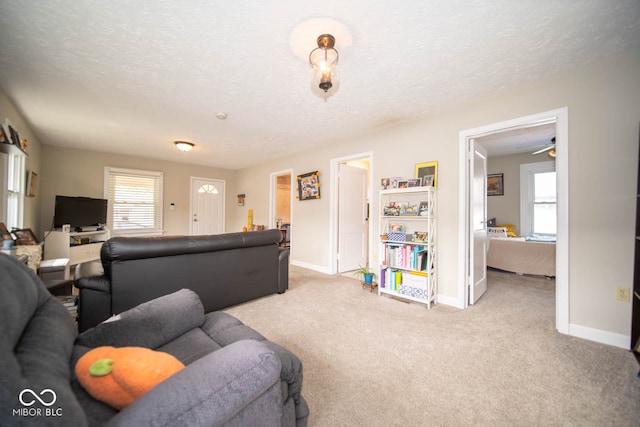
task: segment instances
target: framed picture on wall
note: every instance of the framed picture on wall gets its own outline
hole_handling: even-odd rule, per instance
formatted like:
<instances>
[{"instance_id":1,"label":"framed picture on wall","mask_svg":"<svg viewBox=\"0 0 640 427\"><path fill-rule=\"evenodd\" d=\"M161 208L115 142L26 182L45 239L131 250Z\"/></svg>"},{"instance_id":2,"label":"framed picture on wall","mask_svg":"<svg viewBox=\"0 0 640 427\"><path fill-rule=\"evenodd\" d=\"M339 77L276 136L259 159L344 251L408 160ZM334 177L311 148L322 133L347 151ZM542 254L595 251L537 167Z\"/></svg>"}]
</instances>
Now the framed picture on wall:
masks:
<instances>
[{"instance_id":1,"label":"framed picture on wall","mask_svg":"<svg viewBox=\"0 0 640 427\"><path fill-rule=\"evenodd\" d=\"M305 200L320 199L320 191L319 172L315 171L311 172L297 176L298 188L298 199L302 201Z\"/></svg>"},{"instance_id":2,"label":"framed picture on wall","mask_svg":"<svg viewBox=\"0 0 640 427\"><path fill-rule=\"evenodd\" d=\"M428 162L416 164L415 169L415 178L419 178L422 179L422 186L430 186L437 187L437 182L438 164L437 160L432 162ZM426 180L424 178L429 176L432 177Z\"/></svg>"},{"instance_id":3,"label":"framed picture on wall","mask_svg":"<svg viewBox=\"0 0 640 427\"><path fill-rule=\"evenodd\" d=\"M27 175L27 185L26 196L29 197L34 197L36 196L37 184L38 174L32 171L29 171Z\"/></svg>"},{"instance_id":4,"label":"framed picture on wall","mask_svg":"<svg viewBox=\"0 0 640 427\"><path fill-rule=\"evenodd\" d=\"M498 173L494 174L487 174L487 196L500 196L504 195L503 173Z\"/></svg>"}]
</instances>

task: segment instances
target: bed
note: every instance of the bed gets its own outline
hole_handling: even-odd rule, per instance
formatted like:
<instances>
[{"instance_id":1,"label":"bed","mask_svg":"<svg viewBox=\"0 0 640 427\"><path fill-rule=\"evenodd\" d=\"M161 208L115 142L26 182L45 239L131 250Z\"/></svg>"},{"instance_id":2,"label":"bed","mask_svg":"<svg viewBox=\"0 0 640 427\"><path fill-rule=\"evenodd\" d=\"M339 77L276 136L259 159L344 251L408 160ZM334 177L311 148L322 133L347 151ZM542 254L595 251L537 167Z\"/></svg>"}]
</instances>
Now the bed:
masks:
<instances>
[{"instance_id":1,"label":"bed","mask_svg":"<svg viewBox=\"0 0 640 427\"><path fill-rule=\"evenodd\" d=\"M489 267L521 274L541 275L551 277L555 277L556 273L556 245L555 241L540 241L528 240L523 237L507 237L506 230L494 231L490 229L488 235L490 236L487 255L487 266Z\"/></svg>"}]
</instances>

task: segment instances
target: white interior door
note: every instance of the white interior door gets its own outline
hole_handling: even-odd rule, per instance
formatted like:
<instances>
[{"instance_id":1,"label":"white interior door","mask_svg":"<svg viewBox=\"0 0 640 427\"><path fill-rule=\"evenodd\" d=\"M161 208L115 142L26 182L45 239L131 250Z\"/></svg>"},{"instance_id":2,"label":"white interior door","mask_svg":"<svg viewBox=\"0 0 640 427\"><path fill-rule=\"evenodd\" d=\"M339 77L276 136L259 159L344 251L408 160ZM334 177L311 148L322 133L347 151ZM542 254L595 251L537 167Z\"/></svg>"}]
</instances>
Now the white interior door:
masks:
<instances>
[{"instance_id":1,"label":"white interior door","mask_svg":"<svg viewBox=\"0 0 640 427\"><path fill-rule=\"evenodd\" d=\"M486 260L488 240L487 235L487 195L486 191L487 169L487 151L473 139L470 140L471 156L469 177L471 177L470 190L470 237L469 272L470 276L469 285L469 303L474 304L487 290Z\"/></svg>"},{"instance_id":2,"label":"white interior door","mask_svg":"<svg viewBox=\"0 0 640 427\"><path fill-rule=\"evenodd\" d=\"M225 185L225 181L191 177L191 209L190 216L191 220L190 231L190 235L199 235L220 234L224 233L224 215Z\"/></svg>"},{"instance_id":3,"label":"white interior door","mask_svg":"<svg viewBox=\"0 0 640 427\"><path fill-rule=\"evenodd\" d=\"M359 269L360 266L364 267L367 262L368 209L367 208L367 176L368 172L366 169L340 164L339 168L338 221L338 273Z\"/></svg>"}]
</instances>

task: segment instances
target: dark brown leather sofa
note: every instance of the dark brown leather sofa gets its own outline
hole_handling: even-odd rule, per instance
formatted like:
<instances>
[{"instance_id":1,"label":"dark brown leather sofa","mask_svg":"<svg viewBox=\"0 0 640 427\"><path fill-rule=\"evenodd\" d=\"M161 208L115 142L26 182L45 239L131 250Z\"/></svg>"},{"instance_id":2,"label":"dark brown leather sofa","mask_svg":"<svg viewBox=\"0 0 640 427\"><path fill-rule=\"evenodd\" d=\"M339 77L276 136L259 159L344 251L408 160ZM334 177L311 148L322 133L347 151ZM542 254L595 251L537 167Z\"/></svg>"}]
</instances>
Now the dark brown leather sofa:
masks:
<instances>
[{"instance_id":1,"label":"dark brown leather sofa","mask_svg":"<svg viewBox=\"0 0 640 427\"><path fill-rule=\"evenodd\" d=\"M206 313L235 305L275 293L284 293L288 287L289 248L279 248L282 235L279 230L200 236L125 237L114 237L105 242L101 250L101 259L104 275L77 279L75 285L80 289L79 308L79 330L83 331L94 326L110 317L147 301L185 288L193 290L200 297Z\"/></svg>"}]
</instances>

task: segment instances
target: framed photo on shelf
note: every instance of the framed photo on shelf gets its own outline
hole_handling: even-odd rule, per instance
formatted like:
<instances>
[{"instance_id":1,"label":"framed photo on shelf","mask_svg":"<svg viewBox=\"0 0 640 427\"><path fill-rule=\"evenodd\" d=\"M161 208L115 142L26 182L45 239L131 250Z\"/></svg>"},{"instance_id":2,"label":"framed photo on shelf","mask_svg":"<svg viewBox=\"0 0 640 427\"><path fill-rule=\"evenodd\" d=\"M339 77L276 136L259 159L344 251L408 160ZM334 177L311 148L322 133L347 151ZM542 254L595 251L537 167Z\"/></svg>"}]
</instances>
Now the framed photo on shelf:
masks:
<instances>
[{"instance_id":1,"label":"framed photo on shelf","mask_svg":"<svg viewBox=\"0 0 640 427\"><path fill-rule=\"evenodd\" d=\"M410 216L414 216L418 215L418 206L417 204L413 204L407 203L402 209L400 213L400 215Z\"/></svg>"},{"instance_id":2,"label":"framed photo on shelf","mask_svg":"<svg viewBox=\"0 0 640 427\"><path fill-rule=\"evenodd\" d=\"M21 147L20 137L16 129L15 129L10 125L9 124L9 129L11 141L13 144L19 147Z\"/></svg>"},{"instance_id":3,"label":"framed photo on shelf","mask_svg":"<svg viewBox=\"0 0 640 427\"><path fill-rule=\"evenodd\" d=\"M4 126L0 126L0 143L2 143L11 144L11 140L10 140L8 135L6 131Z\"/></svg>"},{"instance_id":4,"label":"framed photo on shelf","mask_svg":"<svg viewBox=\"0 0 640 427\"><path fill-rule=\"evenodd\" d=\"M399 188L399 182L403 179L400 177L391 177L389 178L390 184L390 188Z\"/></svg>"},{"instance_id":5,"label":"framed photo on shelf","mask_svg":"<svg viewBox=\"0 0 640 427\"><path fill-rule=\"evenodd\" d=\"M420 216L428 216L429 214L429 205L427 201L424 201L420 202L417 215Z\"/></svg>"},{"instance_id":6,"label":"framed photo on shelf","mask_svg":"<svg viewBox=\"0 0 640 427\"><path fill-rule=\"evenodd\" d=\"M498 173L494 174L487 174L487 196L500 196L504 195L503 173Z\"/></svg>"},{"instance_id":7,"label":"framed photo on shelf","mask_svg":"<svg viewBox=\"0 0 640 427\"><path fill-rule=\"evenodd\" d=\"M421 163L415 165L415 177L422 179L422 186L430 186L437 187L437 182L438 164L437 161ZM427 179L424 178L431 177Z\"/></svg>"},{"instance_id":8,"label":"framed photo on shelf","mask_svg":"<svg viewBox=\"0 0 640 427\"><path fill-rule=\"evenodd\" d=\"M398 180L398 184L397 188L408 188L408 181L406 180L400 180L399 182Z\"/></svg>"},{"instance_id":9,"label":"framed photo on shelf","mask_svg":"<svg viewBox=\"0 0 640 427\"><path fill-rule=\"evenodd\" d=\"M13 240L13 238L9 231L4 223L0 223L0 241L7 240Z\"/></svg>"},{"instance_id":10,"label":"framed photo on shelf","mask_svg":"<svg viewBox=\"0 0 640 427\"><path fill-rule=\"evenodd\" d=\"M400 223L392 223L394 224L389 224L388 228L388 232L393 233L391 232L400 233L406 233L406 227L404 224Z\"/></svg>"},{"instance_id":11,"label":"framed photo on shelf","mask_svg":"<svg viewBox=\"0 0 640 427\"><path fill-rule=\"evenodd\" d=\"M408 183L408 187L420 187L422 184L422 179L420 178L412 178L414 179L408 179L407 181Z\"/></svg>"},{"instance_id":12,"label":"framed photo on shelf","mask_svg":"<svg viewBox=\"0 0 640 427\"><path fill-rule=\"evenodd\" d=\"M428 240L428 234L427 232L419 231L415 231L413 234L413 241L416 242L427 242Z\"/></svg>"},{"instance_id":13,"label":"framed photo on shelf","mask_svg":"<svg viewBox=\"0 0 640 427\"><path fill-rule=\"evenodd\" d=\"M298 197L301 201L305 200L316 199L320 199L320 193L319 172L315 171L311 172L297 176L298 188Z\"/></svg>"},{"instance_id":14,"label":"framed photo on shelf","mask_svg":"<svg viewBox=\"0 0 640 427\"><path fill-rule=\"evenodd\" d=\"M25 229L13 230L13 235L15 236L17 245L37 245L38 241L34 233L29 227Z\"/></svg>"}]
</instances>

